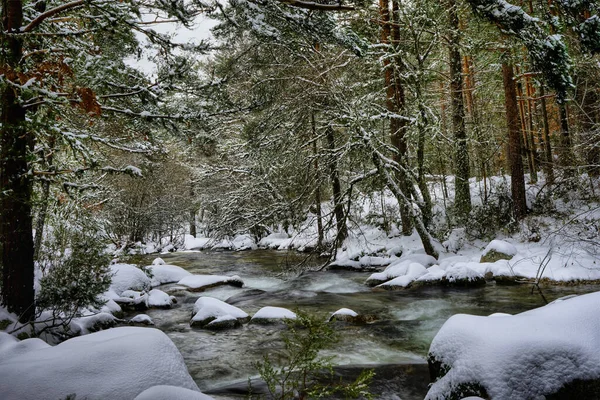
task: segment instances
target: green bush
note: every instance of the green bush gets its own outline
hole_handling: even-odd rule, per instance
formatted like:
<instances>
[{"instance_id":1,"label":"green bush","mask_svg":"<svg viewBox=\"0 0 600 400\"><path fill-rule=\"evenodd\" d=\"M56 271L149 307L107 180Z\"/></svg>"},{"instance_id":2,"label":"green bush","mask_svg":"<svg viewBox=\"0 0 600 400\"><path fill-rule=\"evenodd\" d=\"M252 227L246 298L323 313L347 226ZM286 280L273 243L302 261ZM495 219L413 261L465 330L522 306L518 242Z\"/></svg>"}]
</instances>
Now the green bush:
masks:
<instances>
[{"instance_id":1,"label":"green bush","mask_svg":"<svg viewBox=\"0 0 600 400\"><path fill-rule=\"evenodd\" d=\"M353 382L345 385L334 373L332 361L334 357L325 357L318 354L321 350L335 343L338 339L336 332L325 322L301 313L297 313L298 318L287 322L287 329L282 335L284 346L284 353L276 362L269 355L265 355L262 362L257 363L256 367L261 377L266 383L269 394L268 398L281 400L301 398L329 398L335 395L340 395L345 398L361 398L370 399L374 397L367 391L374 374L373 370L366 370Z\"/></svg>"}]
</instances>

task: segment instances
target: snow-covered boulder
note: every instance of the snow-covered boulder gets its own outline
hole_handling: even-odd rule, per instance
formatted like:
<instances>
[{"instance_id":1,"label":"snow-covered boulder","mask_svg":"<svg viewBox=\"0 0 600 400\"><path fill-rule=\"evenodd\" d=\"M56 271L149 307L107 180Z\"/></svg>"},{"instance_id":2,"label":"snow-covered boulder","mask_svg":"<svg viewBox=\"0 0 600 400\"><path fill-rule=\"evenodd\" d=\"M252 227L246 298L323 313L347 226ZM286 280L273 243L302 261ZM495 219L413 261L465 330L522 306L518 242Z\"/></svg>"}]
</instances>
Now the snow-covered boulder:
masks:
<instances>
[{"instance_id":1,"label":"snow-covered boulder","mask_svg":"<svg viewBox=\"0 0 600 400\"><path fill-rule=\"evenodd\" d=\"M411 283L411 287L417 287L437 285L441 283L443 279L447 272L438 265L434 265L426 269L426 273L417 278Z\"/></svg>"},{"instance_id":2,"label":"snow-covered boulder","mask_svg":"<svg viewBox=\"0 0 600 400\"><path fill-rule=\"evenodd\" d=\"M154 264L145 268L152 274L151 283L152 287L158 286L164 284L177 282L184 278L192 275L191 273L182 268L178 266L165 264Z\"/></svg>"},{"instance_id":3,"label":"snow-covered boulder","mask_svg":"<svg viewBox=\"0 0 600 400\"><path fill-rule=\"evenodd\" d=\"M295 313L285 308L278 307L266 306L257 311L251 319L250 323L264 324L268 324L273 323L280 322L287 319L290 320L294 320L298 317Z\"/></svg>"},{"instance_id":4,"label":"snow-covered boulder","mask_svg":"<svg viewBox=\"0 0 600 400\"><path fill-rule=\"evenodd\" d=\"M427 269L421 264L414 262L409 264L408 263L405 274L383 283L376 287L391 290L396 289L405 288L409 287L412 283L414 281L427 273Z\"/></svg>"},{"instance_id":5,"label":"snow-covered boulder","mask_svg":"<svg viewBox=\"0 0 600 400\"><path fill-rule=\"evenodd\" d=\"M459 314L452 317L444 324L432 342L429 352L430 366L438 379L431 387L425 399L436 400L465 397L471 395L494 399L534 399L559 393L555 398L600 398L600 292L589 294L554 302L546 306L516 315L494 316L487 317Z\"/></svg>"},{"instance_id":6,"label":"snow-covered boulder","mask_svg":"<svg viewBox=\"0 0 600 400\"><path fill-rule=\"evenodd\" d=\"M153 260L152 265L165 265L165 263L163 259L159 257L158 257Z\"/></svg>"},{"instance_id":7,"label":"snow-covered boulder","mask_svg":"<svg viewBox=\"0 0 600 400\"><path fill-rule=\"evenodd\" d=\"M204 249L210 246L211 241L212 243L212 239L208 238L197 238L191 235L186 234L184 240L184 248L187 250L199 250Z\"/></svg>"},{"instance_id":8,"label":"snow-covered boulder","mask_svg":"<svg viewBox=\"0 0 600 400\"><path fill-rule=\"evenodd\" d=\"M143 291L151 289L151 280L142 270L131 264L115 264L110 266L112 276L112 280L110 288L112 290L117 294L120 295L127 290Z\"/></svg>"},{"instance_id":9,"label":"snow-covered boulder","mask_svg":"<svg viewBox=\"0 0 600 400\"><path fill-rule=\"evenodd\" d=\"M19 341L10 335L0 332L0 398L5 399L36 400L41 398L50 399L63 399L73 394L82 399L95 400L130 400L148 388L158 385L170 385L198 391L198 387L189 374L180 353L171 340L162 331L151 328L129 327L120 327L70 339L56 346L50 346L38 339L28 339Z\"/></svg>"},{"instance_id":10,"label":"snow-covered boulder","mask_svg":"<svg viewBox=\"0 0 600 400\"><path fill-rule=\"evenodd\" d=\"M194 303L193 316L190 323L191 327L197 327L204 328L214 321L213 325L208 328L216 329L230 327L235 327L249 320L249 315L240 309L215 298L209 297L201 297Z\"/></svg>"},{"instance_id":11,"label":"snow-covered boulder","mask_svg":"<svg viewBox=\"0 0 600 400\"><path fill-rule=\"evenodd\" d=\"M505 241L501 240L492 240L486 247L483 252L480 262L495 262L499 260L510 260L517 254L517 250L515 246Z\"/></svg>"},{"instance_id":12,"label":"snow-covered boulder","mask_svg":"<svg viewBox=\"0 0 600 400\"><path fill-rule=\"evenodd\" d=\"M357 324L364 324L372 322L378 319L372 315L362 315L350 309L346 308L341 308L335 312L329 317L328 322L336 321Z\"/></svg>"},{"instance_id":13,"label":"snow-covered boulder","mask_svg":"<svg viewBox=\"0 0 600 400\"><path fill-rule=\"evenodd\" d=\"M376 286L393 279L407 274L410 266L413 264L420 264L424 269L429 266L436 264L437 260L431 256L423 254L413 254L402 257L388 266L383 272L375 273L371 274L365 283L369 286Z\"/></svg>"},{"instance_id":14,"label":"snow-covered boulder","mask_svg":"<svg viewBox=\"0 0 600 400\"><path fill-rule=\"evenodd\" d=\"M257 243L260 248L265 248L276 249L281 247L285 243L289 242L289 236L285 233L272 233L267 236L263 238Z\"/></svg>"},{"instance_id":15,"label":"snow-covered boulder","mask_svg":"<svg viewBox=\"0 0 600 400\"><path fill-rule=\"evenodd\" d=\"M177 283L188 288L190 291L202 291L214 287L224 285L229 285L239 287L243 287L243 282L239 276L203 275L191 275L181 279Z\"/></svg>"},{"instance_id":16,"label":"snow-covered boulder","mask_svg":"<svg viewBox=\"0 0 600 400\"><path fill-rule=\"evenodd\" d=\"M460 286L471 287L482 286L486 284L486 280L483 274L473 269L468 267L468 264L459 262L447 268L441 282L447 286Z\"/></svg>"},{"instance_id":17,"label":"snow-covered boulder","mask_svg":"<svg viewBox=\"0 0 600 400\"><path fill-rule=\"evenodd\" d=\"M179 387L164 385L159 385L147 389L138 395L134 400L213 400L213 398L200 392Z\"/></svg>"},{"instance_id":18,"label":"snow-covered boulder","mask_svg":"<svg viewBox=\"0 0 600 400\"><path fill-rule=\"evenodd\" d=\"M129 323L132 324L150 325L154 325L152 318L145 314L138 314L129 320Z\"/></svg>"},{"instance_id":19,"label":"snow-covered boulder","mask_svg":"<svg viewBox=\"0 0 600 400\"><path fill-rule=\"evenodd\" d=\"M105 312L101 312L99 313L95 313L73 319L72 324L74 324L78 327L77 331L81 334L87 334L93 332L95 332L114 327L118 321L116 317L109 313Z\"/></svg>"},{"instance_id":20,"label":"snow-covered boulder","mask_svg":"<svg viewBox=\"0 0 600 400\"><path fill-rule=\"evenodd\" d=\"M175 301L175 297L171 296L164 292L160 290L156 289L152 289L148 294L148 298L147 303L150 308L171 308Z\"/></svg>"},{"instance_id":21,"label":"snow-covered boulder","mask_svg":"<svg viewBox=\"0 0 600 400\"><path fill-rule=\"evenodd\" d=\"M251 236L246 234L236 236L231 242L232 249L237 251L248 250L252 250L257 249L257 245L254 240Z\"/></svg>"}]
</instances>

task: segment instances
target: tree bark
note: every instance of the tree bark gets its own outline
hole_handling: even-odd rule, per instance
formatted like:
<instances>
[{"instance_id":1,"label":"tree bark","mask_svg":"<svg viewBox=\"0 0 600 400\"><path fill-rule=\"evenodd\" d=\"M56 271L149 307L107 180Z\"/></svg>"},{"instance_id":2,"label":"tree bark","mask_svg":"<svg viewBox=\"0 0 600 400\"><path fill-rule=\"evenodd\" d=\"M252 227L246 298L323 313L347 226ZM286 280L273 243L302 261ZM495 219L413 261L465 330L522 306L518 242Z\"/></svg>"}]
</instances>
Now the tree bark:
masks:
<instances>
[{"instance_id":1,"label":"tree bark","mask_svg":"<svg viewBox=\"0 0 600 400\"><path fill-rule=\"evenodd\" d=\"M6 84L0 96L1 115L0 144L0 238L2 245L2 264L3 276L2 301L9 311L17 314L21 322L30 321L35 313L33 280L34 274L31 200L32 184L27 156L33 139L25 128L25 109L19 104L19 90ZM3 51L0 56L0 63L5 67L5 79L15 79L17 68L22 55L22 43L17 34L22 24L22 4L20 0L2 0L2 31L14 33L13 35L4 35L2 39Z\"/></svg>"},{"instance_id":2,"label":"tree bark","mask_svg":"<svg viewBox=\"0 0 600 400\"><path fill-rule=\"evenodd\" d=\"M450 67L450 82L451 110L455 144L455 206L458 219L461 223L465 222L471 209L471 203L469 182L470 172L467 136L465 124L465 114L463 94L462 60L460 52L460 38L459 21L456 3L454 0L446 0L447 9L450 26L449 55Z\"/></svg>"},{"instance_id":3,"label":"tree bark","mask_svg":"<svg viewBox=\"0 0 600 400\"><path fill-rule=\"evenodd\" d=\"M396 181L392 177L386 168L382 159L381 155L374 147L370 141L368 136L362 131L362 140L367 150L371 153L373 164L384 181L397 200L400 207L403 207L410 211L410 216L423 245L426 254L433 256L437 259L439 256L433 245L431 237L418 213L412 205L410 200L400 188Z\"/></svg>"},{"instance_id":4,"label":"tree bark","mask_svg":"<svg viewBox=\"0 0 600 400\"><path fill-rule=\"evenodd\" d=\"M313 150L314 161L315 177L315 204L317 220L318 237L317 248L322 250L324 239L324 232L322 219L321 198L320 182L320 177L319 164L317 154L318 154L317 143L316 124L314 110L311 114L311 124L312 130Z\"/></svg>"},{"instance_id":5,"label":"tree bark","mask_svg":"<svg viewBox=\"0 0 600 400\"><path fill-rule=\"evenodd\" d=\"M550 140L550 132L546 98L545 97L545 90L543 84L540 88L541 107L543 126L543 144L544 162L543 166L544 172L546 176L546 180L548 184L553 184L555 180L553 164L552 147Z\"/></svg>"},{"instance_id":6,"label":"tree bark","mask_svg":"<svg viewBox=\"0 0 600 400\"><path fill-rule=\"evenodd\" d=\"M595 133L599 120L596 108L600 99L598 97L592 88L591 90L584 91L582 102L582 109L583 113L582 117L582 131L587 143L586 154L586 158L588 166L588 174L593 177L597 177L600 176L600 143L598 143L598 133Z\"/></svg>"},{"instance_id":7,"label":"tree bark","mask_svg":"<svg viewBox=\"0 0 600 400\"><path fill-rule=\"evenodd\" d=\"M511 175L511 189L513 204L513 211L514 215L517 220L522 219L526 213L526 206L525 187L523 165L521 153L521 132L516 90L516 85L514 79L513 66L506 61L502 62L502 69L505 98L505 105L509 139L508 146L508 158Z\"/></svg>"},{"instance_id":8,"label":"tree bark","mask_svg":"<svg viewBox=\"0 0 600 400\"><path fill-rule=\"evenodd\" d=\"M391 115L390 120L390 142L396 151L392 157L401 167L406 167L406 158L408 149L406 139L406 132L407 128L406 121L400 117L406 109L404 88L396 69L401 63L397 55L394 59L396 66L390 62L391 57L385 57L384 62L384 74L386 90L386 107ZM380 40L382 44L391 44L387 51L393 52L394 45L399 41L399 27L397 23L393 24L394 14L390 15L390 4L388 0L380 0L380 16L382 28ZM400 209L400 215L403 235L410 235L413 228L409 210L405 206L399 205ZM408 194L409 179L404 170L396 171L395 177L399 187L404 193ZM392 0L392 12L398 12L398 4L397 0Z\"/></svg>"},{"instance_id":9,"label":"tree bark","mask_svg":"<svg viewBox=\"0 0 600 400\"><path fill-rule=\"evenodd\" d=\"M337 236L336 247L337 247L347 238L347 230L342 201L342 195L341 184L339 178L339 172L337 166L337 162L335 158L335 141L333 128L329 126L326 129L326 136L330 158L329 163L330 173L330 177L332 184L333 194L334 212L336 219Z\"/></svg>"}]
</instances>

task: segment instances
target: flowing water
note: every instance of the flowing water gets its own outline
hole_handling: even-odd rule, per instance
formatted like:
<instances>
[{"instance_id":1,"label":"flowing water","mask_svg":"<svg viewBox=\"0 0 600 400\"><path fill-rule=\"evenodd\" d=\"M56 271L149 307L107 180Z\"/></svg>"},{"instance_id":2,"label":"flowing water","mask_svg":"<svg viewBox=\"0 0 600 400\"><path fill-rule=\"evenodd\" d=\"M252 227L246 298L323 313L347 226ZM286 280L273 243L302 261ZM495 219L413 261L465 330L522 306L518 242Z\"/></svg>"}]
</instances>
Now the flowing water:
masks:
<instances>
[{"instance_id":1,"label":"flowing water","mask_svg":"<svg viewBox=\"0 0 600 400\"><path fill-rule=\"evenodd\" d=\"M371 390L378 398L393 399L422 399L427 391L428 373L425 359L431 341L444 322L453 314L464 313L483 315L499 312L514 314L544 305L544 300L537 292L532 294L530 285L512 286L500 286L489 284L482 288L456 289L433 287L393 291L374 290L364 285L369 272L333 271L296 273L294 266L303 260L301 254L263 250L245 252L203 252L175 253L161 256L166 263L180 266L195 274L239 275L245 284L243 288L224 286L197 293L179 289L173 283L159 288L178 297L178 304L170 310L151 309L147 311L157 327L167 333L182 353L191 374L201 389L219 399L243 398L248 377L256 376L254 364L266 354L276 353L282 344L278 339L282 328L278 326L245 325L238 329L216 332L190 328L189 322L195 300L201 296L210 296L227 301L251 315L263 306L276 306L305 312L326 319L334 312L343 307L352 309L360 314L375 315L376 321L365 325L335 324L341 338L335 346L323 353L335 356L336 372L345 377L354 377L364 368L374 368L376 375ZM544 288L544 295L548 301L571 294L580 294L600 290L599 286L557 286Z\"/></svg>"}]
</instances>

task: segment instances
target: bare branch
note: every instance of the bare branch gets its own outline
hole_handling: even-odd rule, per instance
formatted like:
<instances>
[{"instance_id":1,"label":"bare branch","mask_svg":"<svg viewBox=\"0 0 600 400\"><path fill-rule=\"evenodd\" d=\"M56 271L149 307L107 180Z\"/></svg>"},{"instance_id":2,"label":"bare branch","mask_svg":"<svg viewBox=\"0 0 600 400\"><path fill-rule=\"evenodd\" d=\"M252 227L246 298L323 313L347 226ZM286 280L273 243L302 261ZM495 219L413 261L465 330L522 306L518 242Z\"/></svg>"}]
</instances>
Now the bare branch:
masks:
<instances>
[{"instance_id":1,"label":"bare branch","mask_svg":"<svg viewBox=\"0 0 600 400\"><path fill-rule=\"evenodd\" d=\"M336 4L323 4L311 1L299 0L278 0L279 2L295 7L299 8L303 8L311 10L330 11L352 11L356 9L352 6L342 5L340 1Z\"/></svg>"},{"instance_id":2,"label":"bare branch","mask_svg":"<svg viewBox=\"0 0 600 400\"><path fill-rule=\"evenodd\" d=\"M69 9L78 7L84 4L84 0L75 0L77 1L70 2L54 8L42 13L33 20L27 25L21 31L25 33L30 32L38 26L48 18L53 16L61 12Z\"/></svg>"}]
</instances>

